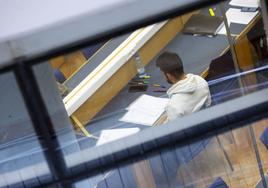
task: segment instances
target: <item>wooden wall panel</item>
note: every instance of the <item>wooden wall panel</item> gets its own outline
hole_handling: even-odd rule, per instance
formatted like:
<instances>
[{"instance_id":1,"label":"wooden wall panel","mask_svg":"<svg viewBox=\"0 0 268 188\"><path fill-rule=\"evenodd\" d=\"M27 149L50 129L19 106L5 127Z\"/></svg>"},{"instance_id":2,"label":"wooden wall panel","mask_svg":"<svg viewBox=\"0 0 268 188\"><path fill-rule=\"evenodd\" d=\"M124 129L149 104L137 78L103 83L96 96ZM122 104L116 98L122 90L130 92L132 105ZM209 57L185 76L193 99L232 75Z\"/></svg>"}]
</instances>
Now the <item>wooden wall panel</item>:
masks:
<instances>
[{"instance_id":1,"label":"wooden wall panel","mask_svg":"<svg viewBox=\"0 0 268 188\"><path fill-rule=\"evenodd\" d=\"M61 66L64 62L64 56L60 56L56 57L50 60L49 62L53 69L57 69L61 67Z\"/></svg>"},{"instance_id":2,"label":"wooden wall panel","mask_svg":"<svg viewBox=\"0 0 268 188\"><path fill-rule=\"evenodd\" d=\"M253 64L254 64L249 41L246 36L245 36L236 42L235 46L235 50L237 55L238 63L240 68L246 70L250 68L253 68Z\"/></svg>"},{"instance_id":3,"label":"wooden wall panel","mask_svg":"<svg viewBox=\"0 0 268 188\"><path fill-rule=\"evenodd\" d=\"M66 79L68 78L83 65L86 61L86 59L81 51L77 51L66 55L57 57L50 60L49 62L53 69L58 69L62 72Z\"/></svg>"},{"instance_id":4,"label":"wooden wall panel","mask_svg":"<svg viewBox=\"0 0 268 188\"><path fill-rule=\"evenodd\" d=\"M237 56L238 64L241 70L244 71L249 70L254 68L255 64L251 49L250 43L247 37L245 36L243 37L242 37L236 42L235 47L236 54ZM243 83L245 86L255 84L257 83L257 79L255 74L251 74L246 76L242 78Z\"/></svg>"}]
</instances>

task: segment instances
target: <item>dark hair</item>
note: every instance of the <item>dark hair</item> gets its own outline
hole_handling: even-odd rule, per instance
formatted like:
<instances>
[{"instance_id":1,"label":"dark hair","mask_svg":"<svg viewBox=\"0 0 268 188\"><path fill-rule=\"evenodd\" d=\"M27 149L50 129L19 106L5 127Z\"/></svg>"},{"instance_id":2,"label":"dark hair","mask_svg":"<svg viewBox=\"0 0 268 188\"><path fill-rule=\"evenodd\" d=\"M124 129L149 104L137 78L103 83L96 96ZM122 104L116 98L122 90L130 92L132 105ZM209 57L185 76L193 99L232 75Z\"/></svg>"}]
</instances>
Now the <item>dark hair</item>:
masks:
<instances>
[{"instance_id":1,"label":"dark hair","mask_svg":"<svg viewBox=\"0 0 268 188\"><path fill-rule=\"evenodd\" d=\"M168 52L164 52L157 58L156 62L156 66L160 68L160 70L164 72L164 73L168 73L177 78L180 78L184 73L182 61L180 57L175 53Z\"/></svg>"}]
</instances>

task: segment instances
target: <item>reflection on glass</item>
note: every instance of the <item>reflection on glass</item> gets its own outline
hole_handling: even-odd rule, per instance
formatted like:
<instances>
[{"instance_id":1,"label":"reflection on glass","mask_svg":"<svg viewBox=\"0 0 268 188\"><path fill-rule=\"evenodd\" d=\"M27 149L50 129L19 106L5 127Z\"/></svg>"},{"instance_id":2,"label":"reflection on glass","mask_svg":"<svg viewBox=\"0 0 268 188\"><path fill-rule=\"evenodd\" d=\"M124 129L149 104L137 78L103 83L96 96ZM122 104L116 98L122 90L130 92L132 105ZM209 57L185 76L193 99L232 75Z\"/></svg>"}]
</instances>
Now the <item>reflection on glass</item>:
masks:
<instances>
[{"instance_id":1,"label":"reflection on glass","mask_svg":"<svg viewBox=\"0 0 268 188\"><path fill-rule=\"evenodd\" d=\"M23 98L13 73L9 72L10 73L4 73L0 75L0 88L1 92L0 103L1 110L0 115L0 181L0 187L10 187L37 186L47 181L51 181L52 177L43 153L44 150L41 146L37 137L30 118L27 111Z\"/></svg>"},{"instance_id":2,"label":"reflection on glass","mask_svg":"<svg viewBox=\"0 0 268 188\"><path fill-rule=\"evenodd\" d=\"M263 182L261 178L267 178L268 166L268 132L267 119L265 119L238 129L231 129L226 127L225 133L216 134L213 136L203 135L201 140L193 142L186 143L171 147L167 149L157 151L150 155L142 155L142 160L133 162L131 165L121 166L93 178L88 179L76 184L76 187L85 187L90 185L96 187L102 187L102 183L109 187L196 187L200 188L225 186L226 187L263 187Z\"/></svg>"}]
</instances>

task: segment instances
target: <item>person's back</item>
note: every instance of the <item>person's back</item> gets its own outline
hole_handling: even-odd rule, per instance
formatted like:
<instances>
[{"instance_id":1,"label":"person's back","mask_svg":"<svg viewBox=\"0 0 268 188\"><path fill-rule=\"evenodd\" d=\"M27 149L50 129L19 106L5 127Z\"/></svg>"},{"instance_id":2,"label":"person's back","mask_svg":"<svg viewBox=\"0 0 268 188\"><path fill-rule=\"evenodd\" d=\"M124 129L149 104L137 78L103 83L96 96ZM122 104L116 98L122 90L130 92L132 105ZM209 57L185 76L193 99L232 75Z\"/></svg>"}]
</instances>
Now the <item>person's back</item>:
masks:
<instances>
[{"instance_id":1,"label":"person's back","mask_svg":"<svg viewBox=\"0 0 268 188\"><path fill-rule=\"evenodd\" d=\"M182 116L187 115L200 110L201 108L209 106L211 102L210 94L208 84L203 78L197 75L189 74L186 75L183 70L183 66L181 60L178 55L170 52L164 52L157 60L157 65L161 70L164 74L166 78L169 83L173 84L171 88L167 91L168 97L169 95L170 100L166 108L166 110L168 121L170 121Z\"/></svg>"},{"instance_id":2,"label":"person's back","mask_svg":"<svg viewBox=\"0 0 268 188\"><path fill-rule=\"evenodd\" d=\"M166 110L168 118L169 121L175 119L175 118L184 116L200 110L201 108L209 106L211 102L210 99L210 94L207 82L201 77L197 75L189 74L187 74L185 79L181 80L176 83L169 89L167 93L170 99L170 100L167 106Z\"/></svg>"}]
</instances>

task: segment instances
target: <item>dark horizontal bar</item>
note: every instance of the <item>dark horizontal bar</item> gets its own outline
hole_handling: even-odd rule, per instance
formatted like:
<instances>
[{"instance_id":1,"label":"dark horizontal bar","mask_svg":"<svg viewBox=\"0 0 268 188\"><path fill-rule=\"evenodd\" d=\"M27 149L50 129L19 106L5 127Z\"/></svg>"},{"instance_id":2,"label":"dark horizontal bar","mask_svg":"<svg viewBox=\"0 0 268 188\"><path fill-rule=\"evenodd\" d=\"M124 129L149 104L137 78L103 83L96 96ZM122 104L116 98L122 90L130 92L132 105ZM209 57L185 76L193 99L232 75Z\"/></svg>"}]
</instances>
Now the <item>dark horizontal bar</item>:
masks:
<instances>
[{"instance_id":1,"label":"dark horizontal bar","mask_svg":"<svg viewBox=\"0 0 268 188\"><path fill-rule=\"evenodd\" d=\"M0 69L0 74L7 73L7 72L11 72L15 67L15 65L13 64L11 65L5 66L1 68Z\"/></svg>"},{"instance_id":2,"label":"dark horizontal bar","mask_svg":"<svg viewBox=\"0 0 268 188\"><path fill-rule=\"evenodd\" d=\"M152 154L158 150L167 149L176 145L185 145L205 138L209 132L211 136L226 132L231 129L234 129L246 126L249 124L268 117L268 88L260 91L217 105L191 115L179 119L166 125L155 128L147 129L129 137L94 148L90 148L89 151L88 161L86 161L87 167L84 171L78 172L57 181L47 183L42 186L45 187L62 181L70 183L72 182L76 182L97 174L123 165L130 164L138 158ZM86 164L83 163L72 168L78 169ZM100 156L97 154L99 153L103 154Z\"/></svg>"}]
</instances>

